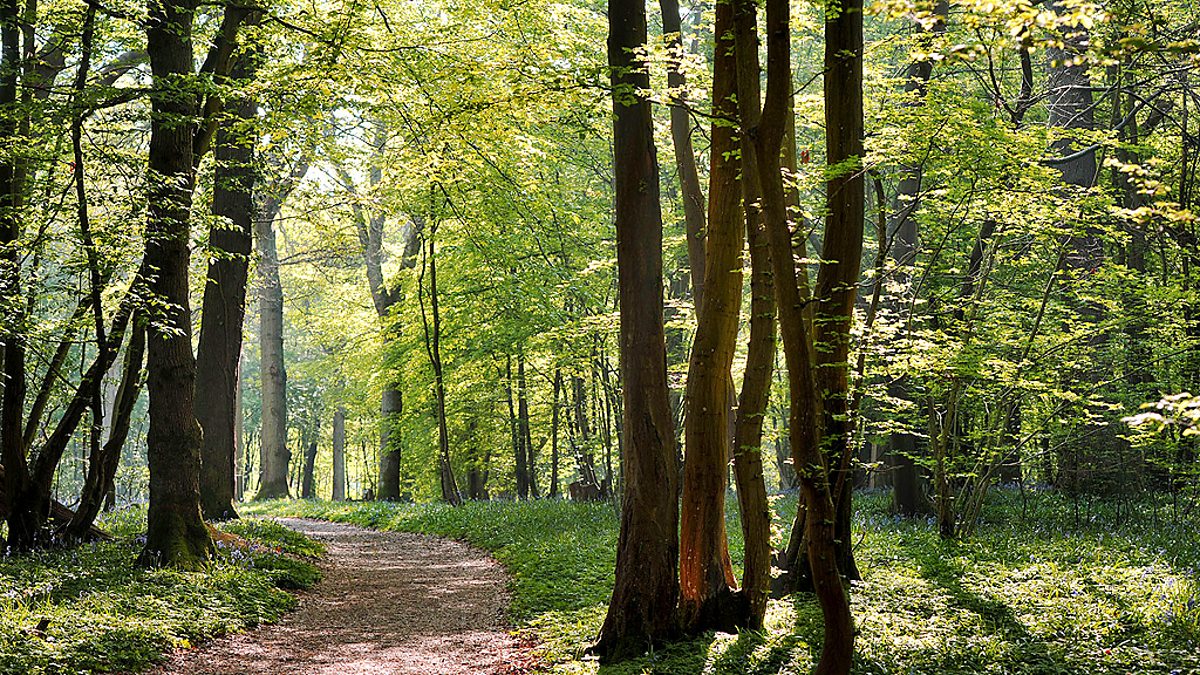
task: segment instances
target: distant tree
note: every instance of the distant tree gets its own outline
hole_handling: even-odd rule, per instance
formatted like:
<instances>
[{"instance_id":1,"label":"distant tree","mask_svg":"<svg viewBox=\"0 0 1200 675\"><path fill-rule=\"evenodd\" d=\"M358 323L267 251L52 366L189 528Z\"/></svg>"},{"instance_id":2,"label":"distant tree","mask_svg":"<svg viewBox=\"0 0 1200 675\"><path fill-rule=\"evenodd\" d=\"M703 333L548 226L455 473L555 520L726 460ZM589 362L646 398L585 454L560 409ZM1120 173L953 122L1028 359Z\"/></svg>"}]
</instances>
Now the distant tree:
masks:
<instances>
[{"instance_id":1,"label":"distant tree","mask_svg":"<svg viewBox=\"0 0 1200 675\"><path fill-rule=\"evenodd\" d=\"M217 217L209 233L210 257L204 289L197 359L196 404L197 418L204 432L201 460L201 503L203 515L210 520L237 518L235 468L236 452L235 419L241 413L236 405L249 263L255 214L253 194L256 176L254 156L256 101L244 95L236 95L226 102L232 112L216 131L214 154L215 162L212 212ZM261 57L256 47L241 50L230 73L231 83L243 86L253 78Z\"/></svg>"}]
</instances>

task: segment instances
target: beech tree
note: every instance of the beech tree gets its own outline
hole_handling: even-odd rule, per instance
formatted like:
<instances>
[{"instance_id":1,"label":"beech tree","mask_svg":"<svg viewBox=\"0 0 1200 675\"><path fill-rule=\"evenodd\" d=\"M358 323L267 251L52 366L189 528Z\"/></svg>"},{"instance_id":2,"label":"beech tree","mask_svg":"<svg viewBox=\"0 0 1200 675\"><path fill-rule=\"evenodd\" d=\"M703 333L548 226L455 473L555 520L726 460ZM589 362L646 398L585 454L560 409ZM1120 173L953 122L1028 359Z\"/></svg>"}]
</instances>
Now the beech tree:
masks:
<instances>
[{"instance_id":1,"label":"beech tree","mask_svg":"<svg viewBox=\"0 0 1200 675\"><path fill-rule=\"evenodd\" d=\"M624 488L614 590L598 642L592 649L604 661L615 661L634 655L676 633L676 607L679 596L677 479L666 375L666 352L662 304L662 232L657 161L653 140L650 104L639 94L649 86L649 76L635 55L647 38L645 5L639 0L610 0L608 55L613 90L615 209L620 320L620 355L623 404Z\"/></svg>"}]
</instances>

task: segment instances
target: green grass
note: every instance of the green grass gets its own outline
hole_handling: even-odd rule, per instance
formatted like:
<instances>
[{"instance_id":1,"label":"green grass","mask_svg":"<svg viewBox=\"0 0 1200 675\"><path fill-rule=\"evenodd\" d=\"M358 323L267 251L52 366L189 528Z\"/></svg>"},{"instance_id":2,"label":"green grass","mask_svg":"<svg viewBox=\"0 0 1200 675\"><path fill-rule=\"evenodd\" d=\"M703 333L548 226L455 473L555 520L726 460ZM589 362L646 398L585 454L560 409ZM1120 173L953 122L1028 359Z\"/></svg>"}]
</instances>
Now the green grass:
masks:
<instances>
[{"instance_id":1,"label":"green grass","mask_svg":"<svg viewBox=\"0 0 1200 675\"><path fill-rule=\"evenodd\" d=\"M887 494L867 493L856 496L855 550L865 578L852 586L853 605L858 631L856 674L1061 674L1098 675L1200 673L1200 537L1193 521L1142 502L1118 519L1115 504L1093 502L1082 506L1051 493L1027 493L1025 501L1014 491L999 491L986 510L978 536L967 542L941 542L928 521L901 521L887 514ZM530 503L471 503L461 506L309 502L272 502L250 508L253 513L314 517L382 529L436 534L463 540L490 551L513 574L513 621L539 640L552 672L621 675L636 673L776 674L809 672L818 652L821 630L820 611L807 595L771 602L766 631L711 635L671 645L635 662L601 668L581 655L599 629L612 583L618 520L612 505L542 501ZM784 537L796 499L777 497L777 537ZM734 564L740 563L741 543L733 512L729 527Z\"/></svg>"},{"instance_id":2,"label":"green grass","mask_svg":"<svg viewBox=\"0 0 1200 675\"><path fill-rule=\"evenodd\" d=\"M250 541L221 544L218 558L201 572L187 573L167 569L143 570L133 564L141 547L138 538L145 526L145 511L129 510L106 517L103 525L116 534L116 540L30 555L0 558L0 674L58 674L140 670L159 661L169 650L276 619L296 604L292 595L280 589L308 587L319 577L314 564L296 556L310 556L321 552L312 542L270 521L253 520L231 523L220 528Z\"/></svg>"}]
</instances>

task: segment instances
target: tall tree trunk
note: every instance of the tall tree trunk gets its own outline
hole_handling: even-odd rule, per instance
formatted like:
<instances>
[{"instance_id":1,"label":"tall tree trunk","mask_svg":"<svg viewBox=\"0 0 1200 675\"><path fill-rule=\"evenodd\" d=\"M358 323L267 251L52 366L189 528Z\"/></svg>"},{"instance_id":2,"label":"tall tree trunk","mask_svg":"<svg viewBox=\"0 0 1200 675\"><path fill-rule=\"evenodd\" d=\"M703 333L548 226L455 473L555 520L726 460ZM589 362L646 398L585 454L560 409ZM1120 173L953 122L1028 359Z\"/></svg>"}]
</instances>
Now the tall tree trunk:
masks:
<instances>
[{"instance_id":1,"label":"tall tree trunk","mask_svg":"<svg viewBox=\"0 0 1200 675\"><path fill-rule=\"evenodd\" d=\"M506 359L505 382L505 388L508 407L511 444L514 455L515 475L515 481L518 498L523 500L529 498L529 474L527 464L527 456L524 446L524 436L522 432L514 396L515 382L512 366L512 356L508 355Z\"/></svg>"},{"instance_id":2,"label":"tall tree trunk","mask_svg":"<svg viewBox=\"0 0 1200 675\"><path fill-rule=\"evenodd\" d=\"M762 629L771 588L771 515L763 469L762 446L763 427L768 408L776 350L775 327L776 309L768 244L758 206L761 202L761 189L756 172L751 167L742 174L743 201L751 267L750 335L734 433L733 460L744 544L743 593L748 605L748 628Z\"/></svg>"},{"instance_id":3,"label":"tall tree trunk","mask_svg":"<svg viewBox=\"0 0 1200 675\"><path fill-rule=\"evenodd\" d=\"M731 631L746 622L746 606L733 603L735 581L729 556L725 525L725 497L729 447L730 369L734 355L742 294L742 253L744 226L739 179L738 144L733 126L727 120L736 119L736 59L731 42L734 21L732 3L724 2L716 4L714 73L712 95L715 121L711 133L712 141L704 296L699 308L687 382L687 414L685 420L685 456L681 511L680 556L680 620L685 631L696 633L711 629Z\"/></svg>"},{"instance_id":4,"label":"tall tree trunk","mask_svg":"<svg viewBox=\"0 0 1200 675\"><path fill-rule=\"evenodd\" d=\"M821 413L821 404L830 397L817 396L812 340L808 332L799 280L794 266L785 195L779 160L791 98L789 8L787 0L766 1L767 87L764 104L760 110L757 9L751 0L737 0L735 45L738 58L738 104L747 143L741 148L744 165L756 168L760 186L791 396L790 429L794 463L801 480L804 534L812 580L824 619L824 644L815 672L821 675L848 673L853 657L853 623L838 561L839 548L835 532L837 487L832 480L840 468L832 465L819 437L828 418ZM859 222L853 223L855 176L860 171L862 118L861 111L862 3L858 0L849 0L827 17L825 66L827 150L830 165L843 169L828 185L830 210L826 223L826 252L842 255L831 260L842 265L839 271L858 264L857 255L850 259L856 225L861 246L861 178L857 179ZM852 292L818 280L818 288L836 292L839 301ZM830 275L830 256L823 255L822 275ZM848 322L838 320L837 326L848 331ZM856 277L848 283L852 290L858 281Z\"/></svg>"},{"instance_id":5,"label":"tall tree trunk","mask_svg":"<svg viewBox=\"0 0 1200 675\"><path fill-rule=\"evenodd\" d=\"M665 336L663 327L662 234L658 176L650 104L637 93L649 89L649 77L644 67L633 54L647 42L645 6L640 0L610 0L608 54L613 89L615 206L620 317L620 347L623 396L624 484L614 589L598 642L592 649L606 663L640 654L647 648L677 633L676 608L679 595L678 562L678 482L667 381Z\"/></svg>"},{"instance_id":6,"label":"tall tree trunk","mask_svg":"<svg viewBox=\"0 0 1200 675\"><path fill-rule=\"evenodd\" d=\"M679 178L684 210L687 247L694 304L698 309L703 301L706 251L705 234L705 198L699 178L696 159L692 141L692 127L688 105L684 92L687 84L682 65L686 51L683 39L679 0L660 0L663 33L672 57L668 66L668 85L671 90L670 126L676 169Z\"/></svg>"},{"instance_id":7,"label":"tall tree trunk","mask_svg":"<svg viewBox=\"0 0 1200 675\"><path fill-rule=\"evenodd\" d=\"M305 448L303 471L301 482L301 497L305 499L316 499L315 480L315 461L318 453L320 428L319 423L319 417L316 418Z\"/></svg>"},{"instance_id":8,"label":"tall tree trunk","mask_svg":"<svg viewBox=\"0 0 1200 675\"><path fill-rule=\"evenodd\" d=\"M431 321L425 315L423 298L421 302L426 348L434 374L435 400L438 431L439 468L439 479L443 501L455 506L461 505L462 499L454 476L449 449L449 442L446 407L446 394L440 346L441 330L436 261L436 238L437 224L433 223L429 229L428 242L429 302Z\"/></svg>"},{"instance_id":9,"label":"tall tree trunk","mask_svg":"<svg viewBox=\"0 0 1200 675\"><path fill-rule=\"evenodd\" d=\"M403 302L404 296L399 288L390 288L384 278L383 265L386 259L383 243L387 214L383 212L368 212L360 198L352 202L355 225L364 259L368 285L377 314L381 321L385 344L394 343L402 334L399 317L392 309ZM380 469L378 499L392 501L401 500L400 476L403 441L401 430L401 417L403 413L403 394L399 380L389 380L382 393L381 400ZM373 190L378 187L382 179L381 159L388 137L387 127L376 119L370 122L372 146L374 150L373 163L367 170L368 187ZM410 271L415 266L423 223L421 218L412 218L401 230L403 249L400 264L400 271ZM353 178L348 171L338 168L338 175L343 185L357 197Z\"/></svg>"},{"instance_id":10,"label":"tall tree trunk","mask_svg":"<svg viewBox=\"0 0 1200 675\"><path fill-rule=\"evenodd\" d=\"M528 486L528 496L535 499L539 498L539 490L537 486L536 467L536 452L533 447L531 436L531 428L527 389L527 380L525 372L525 358L523 350L518 353L518 373L517 377L518 405L518 424L527 476Z\"/></svg>"},{"instance_id":11,"label":"tall tree trunk","mask_svg":"<svg viewBox=\"0 0 1200 675\"><path fill-rule=\"evenodd\" d=\"M256 500L283 498L289 497L288 476L291 454L287 444L286 372L283 349L283 307L284 297L279 272L279 264L273 218L262 217L256 221L256 245L259 257L260 297L260 341L262 420L262 429L260 433L260 479Z\"/></svg>"},{"instance_id":12,"label":"tall tree trunk","mask_svg":"<svg viewBox=\"0 0 1200 675\"><path fill-rule=\"evenodd\" d=\"M234 403L234 442L235 456L234 460L235 478L235 500L241 501L244 497L246 491L247 465L248 453L246 453L246 443L244 426L243 403L243 375L241 354L239 354Z\"/></svg>"},{"instance_id":13,"label":"tall tree trunk","mask_svg":"<svg viewBox=\"0 0 1200 675\"><path fill-rule=\"evenodd\" d=\"M0 296L3 300L3 384L3 397L0 403L0 443L5 476L3 495L6 503L0 506L0 510L9 521L9 540L20 539L23 530L29 530L30 526L12 517L15 501L28 490L29 482L23 424L26 391L25 354L25 305L22 298L19 201L16 168L13 160L7 152L0 160L0 283ZM17 134L18 104L17 86L20 69L20 5L18 0L3 0L0 4L0 141L11 143ZM31 541L36 533L28 532Z\"/></svg>"},{"instance_id":14,"label":"tall tree trunk","mask_svg":"<svg viewBox=\"0 0 1200 675\"><path fill-rule=\"evenodd\" d=\"M215 252L209 263L204 290L200 333L197 353L196 414L204 433L201 457L201 505L204 516L210 520L237 519L235 474L237 398L238 378L254 217L253 193L256 174L253 157L255 136L246 130L257 115L257 105L253 99L240 95L232 107L233 119L220 125L217 131L214 151L215 165L212 210L217 219L210 229L209 244ZM230 74L232 82L243 83L252 80L257 69L258 54L252 50L240 54Z\"/></svg>"},{"instance_id":15,"label":"tall tree trunk","mask_svg":"<svg viewBox=\"0 0 1200 675\"><path fill-rule=\"evenodd\" d=\"M163 0L149 3L148 52L153 76L149 169L152 176L148 205L145 262L149 275L149 293L153 301L149 316L147 357L150 426L146 443L150 478L147 540L139 563L196 567L212 556L215 547L201 517L199 498L200 448L203 436L193 410L196 366L193 354L188 282L190 213L195 176L193 160L194 120L198 112L196 95L189 85L193 76L192 27L196 6L194 0Z\"/></svg>"},{"instance_id":16,"label":"tall tree trunk","mask_svg":"<svg viewBox=\"0 0 1200 675\"><path fill-rule=\"evenodd\" d=\"M331 497L333 501L341 501L346 498L345 445L346 438L345 431L345 409L338 406L333 419L333 454L332 463L333 483Z\"/></svg>"},{"instance_id":17,"label":"tall tree trunk","mask_svg":"<svg viewBox=\"0 0 1200 675\"><path fill-rule=\"evenodd\" d=\"M559 482L559 445L560 411L559 399L562 386L562 377L561 370L556 366L553 381L551 435L551 480L549 497L555 499L560 495Z\"/></svg>"}]
</instances>

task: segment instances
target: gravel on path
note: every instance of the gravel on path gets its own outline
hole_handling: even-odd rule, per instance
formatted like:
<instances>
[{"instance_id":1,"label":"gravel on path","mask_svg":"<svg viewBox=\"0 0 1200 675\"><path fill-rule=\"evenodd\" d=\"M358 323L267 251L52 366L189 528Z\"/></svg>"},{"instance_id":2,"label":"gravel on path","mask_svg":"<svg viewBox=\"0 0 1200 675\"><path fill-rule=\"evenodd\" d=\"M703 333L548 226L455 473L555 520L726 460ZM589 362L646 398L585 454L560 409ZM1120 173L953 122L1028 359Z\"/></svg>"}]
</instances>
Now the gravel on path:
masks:
<instances>
[{"instance_id":1,"label":"gravel on path","mask_svg":"<svg viewBox=\"0 0 1200 675\"><path fill-rule=\"evenodd\" d=\"M299 606L278 623L217 639L192 649L177 651L155 675L377 675L511 675L524 672L533 663L528 648L507 632L506 573L498 563L479 550L459 542L430 536L369 530L348 525L303 519L278 519L283 524L327 544L327 553L320 564L324 578L312 589L298 594Z\"/></svg>"}]
</instances>

